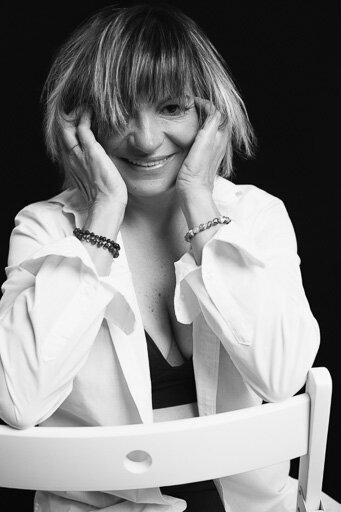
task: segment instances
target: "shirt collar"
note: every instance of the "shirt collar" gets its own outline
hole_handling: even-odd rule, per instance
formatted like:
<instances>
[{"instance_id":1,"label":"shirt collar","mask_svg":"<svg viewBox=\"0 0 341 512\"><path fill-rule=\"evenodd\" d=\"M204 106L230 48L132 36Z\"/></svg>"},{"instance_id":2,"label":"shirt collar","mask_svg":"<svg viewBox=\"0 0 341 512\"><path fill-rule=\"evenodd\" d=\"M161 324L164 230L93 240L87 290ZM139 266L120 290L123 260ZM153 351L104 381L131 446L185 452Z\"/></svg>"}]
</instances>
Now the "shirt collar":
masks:
<instances>
[{"instance_id":1,"label":"shirt collar","mask_svg":"<svg viewBox=\"0 0 341 512\"><path fill-rule=\"evenodd\" d=\"M58 194L48 200L48 202L61 204L63 207L63 211L74 213L72 212L76 211L84 211L88 209L86 202L81 193L78 189L74 188L67 188Z\"/></svg>"},{"instance_id":2,"label":"shirt collar","mask_svg":"<svg viewBox=\"0 0 341 512\"><path fill-rule=\"evenodd\" d=\"M238 185L227 179L220 176L216 176L214 184L213 193L213 198L216 203L224 203L226 206L238 199L239 193L239 189Z\"/></svg>"}]
</instances>

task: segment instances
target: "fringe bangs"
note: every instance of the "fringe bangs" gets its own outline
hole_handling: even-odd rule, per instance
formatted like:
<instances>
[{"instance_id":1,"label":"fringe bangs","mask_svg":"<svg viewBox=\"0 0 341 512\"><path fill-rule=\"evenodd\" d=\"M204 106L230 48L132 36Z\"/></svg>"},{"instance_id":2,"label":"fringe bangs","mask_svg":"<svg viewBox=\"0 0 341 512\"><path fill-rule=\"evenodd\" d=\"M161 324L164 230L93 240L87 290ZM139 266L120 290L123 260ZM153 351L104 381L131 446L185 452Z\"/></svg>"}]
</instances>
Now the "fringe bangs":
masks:
<instances>
[{"instance_id":1,"label":"fringe bangs","mask_svg":"<svg viewBox=\"0 0 341 512\"><path fill-rule=\"evenodd\" d=\"M117 27L120 37L116 37L116 44L109 44L111 51L97 55L96 80L93 80L93 107L100 131L106 133L113 130L123 132L130 117L135 115L141 101L160 103L169 98L177 98L181 106L185 106L186 91L192 88L191 71L192 57L189 44L179 44L179 40L173 36L172 31L166 32L154 22L148 27L146 22L140 27L135 27L134 33L129 33L129 27ZM101 48L108 47L107 42Z\"/></svg>"}]
</instances>

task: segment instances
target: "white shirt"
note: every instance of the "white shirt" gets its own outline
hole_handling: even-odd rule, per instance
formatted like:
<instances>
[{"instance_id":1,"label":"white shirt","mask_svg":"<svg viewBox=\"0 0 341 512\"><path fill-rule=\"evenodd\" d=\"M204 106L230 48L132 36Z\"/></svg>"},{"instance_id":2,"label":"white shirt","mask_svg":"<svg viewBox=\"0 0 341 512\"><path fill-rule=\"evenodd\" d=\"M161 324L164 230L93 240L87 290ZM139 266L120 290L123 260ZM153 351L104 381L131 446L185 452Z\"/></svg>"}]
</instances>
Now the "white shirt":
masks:
<instances>
[{"instance_id":1,"label":"white shirt","mask_svg":"<svg viewBox=\"0 0 341 512\"><path fill-rule=\"evenodd\" d=\"M113 260L110 275L100 278L85 247L72 233L75 226L82 227L88 213L79 192L69 189L51 199L26 206L17 216L10 242L9 257L0 310L0 416L10 425L20 428L41 424L45 426L71 426L127 424L153 421L150 374L145 334L121 235L116 240L121 246L120 257ZM302 284L294 230L282 201L252 185L236 185L220 177L215 182L213 197L221 214L231 217L231 223L220 228L204 246L201 266L197 265L190 249L174 265L176 280L174 305L177 321L186 324L193 323L193 356L199 415L208 415L285 399L301 389L318 350L319 330L308 304ZM288 476L289 462L215 481L228 512L290 512L295 510L295 482ZM179 512L186 508L184 500L164 496L156 488L137 491L113 491L109 493L36 493L36 511L66 512L110 508L110 512L164 511Z\"/></svg>"}]
</instances>

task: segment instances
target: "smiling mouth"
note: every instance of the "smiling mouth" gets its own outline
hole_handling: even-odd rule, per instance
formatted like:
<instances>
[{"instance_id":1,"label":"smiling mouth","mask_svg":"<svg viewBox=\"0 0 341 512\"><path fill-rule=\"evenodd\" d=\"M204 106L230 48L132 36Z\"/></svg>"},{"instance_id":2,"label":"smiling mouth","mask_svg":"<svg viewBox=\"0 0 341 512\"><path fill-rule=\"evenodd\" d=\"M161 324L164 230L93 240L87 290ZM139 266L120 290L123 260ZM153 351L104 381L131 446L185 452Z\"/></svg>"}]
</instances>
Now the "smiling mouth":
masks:
<instances>
[{"instance_id":1,"label":"smiling mouth","mask_svg":"<svg viewBox=\"0 0 341 512\"><path fill-rule=\"evenodd\" d=\"M171 159L175 156L175 153L165 157L157 158L159 159L147 160L131 160L127 158L122 158L131 165L137 167L141 167L147 169L152 169L159 168L163 166Z\"/></svg>"}]
</instances>

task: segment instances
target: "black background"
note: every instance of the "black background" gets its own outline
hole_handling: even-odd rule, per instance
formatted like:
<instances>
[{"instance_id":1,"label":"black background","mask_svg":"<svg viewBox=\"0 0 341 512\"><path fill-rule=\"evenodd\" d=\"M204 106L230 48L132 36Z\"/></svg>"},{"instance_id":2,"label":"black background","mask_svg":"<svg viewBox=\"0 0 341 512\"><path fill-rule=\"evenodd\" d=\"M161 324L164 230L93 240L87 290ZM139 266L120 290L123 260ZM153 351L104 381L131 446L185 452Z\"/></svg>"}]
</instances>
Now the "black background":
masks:
<instances>
[{"instance_id":1,"label":"black background","mask_svg":"<svg viewBox=\"0 0 341 512\"><path fill-rule=\"evenodd\" d=\"M212 0L204 4L175 1L167 2L179 7L200 25L226 60L241 91L258 138L258 150L254 160L236 160L236 183L253 183L284 200L296 231L304 285L312 310L320 325L321 333L321 347L314 366L327 366L332 375L334 386L323 490L341 502L337 468L340 454L338 436L340 428L337 416L340 403L339 354L339 283L337 273L340 263L340 249L338 163L339 142L335 136L338 123L336 63L338 59L335 21L338 16L334 4L327 2L314 3L293 1L225 2ZM60 181L56 170L46 157L41 128L40 92L56 49L79 23L95 11L111 2L74 1L69 3L51 2L39 6L37 2L23 7L14 2L3 9L1 29L2 43L2 157L0 217L1 238L0 269L6 266L9 238L15 214L27 204L50 197L59 191ZM32 510L32 505L26 505L28 493L1 490L0 495L0 509L5 510ZM11 497L11 508L2 508L4 497ZM118 4L124 6L134 3L126 1ZM296 475L297 467L294 463L292 474ZM1 283L6 279L2 270Z\"/></svg>"}]
</instances>

